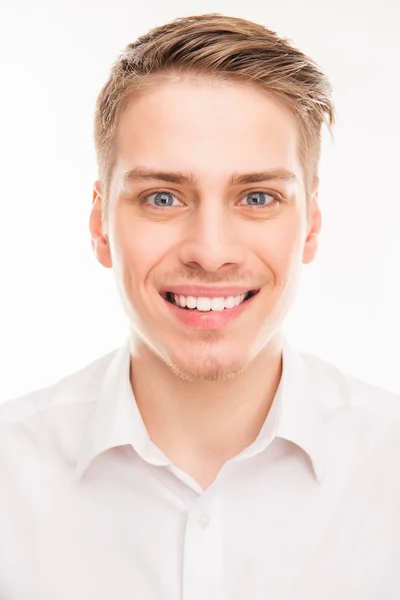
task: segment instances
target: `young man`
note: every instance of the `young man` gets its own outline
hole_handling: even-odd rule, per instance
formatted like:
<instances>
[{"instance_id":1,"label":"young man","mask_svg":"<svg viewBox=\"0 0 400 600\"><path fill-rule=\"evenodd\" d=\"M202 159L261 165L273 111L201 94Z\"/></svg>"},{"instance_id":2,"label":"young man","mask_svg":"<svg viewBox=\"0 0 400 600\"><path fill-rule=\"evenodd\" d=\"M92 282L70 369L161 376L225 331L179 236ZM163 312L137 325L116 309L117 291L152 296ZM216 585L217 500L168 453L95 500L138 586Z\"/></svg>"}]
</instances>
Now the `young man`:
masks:
<instances>
[{"instance_id":1,"label":"young man","mask_svg":"<svg viewBox=\"0 0 400 600\"><path fill-rule=\"evenodd\" d=\"M347 376L322 360L297 353L283 335L283 322L294 299L302 265L314 260L321 225L317 173L322 123L332 125L334 113L329 83L317 64L261 25L216 14L180 19L153 30L125 48L99 96L95 118L95 139L99 168L90 220L93 249L101 264L113 270L130 325L130 339L121 348L53 386L2 405L0 432L0 597L5 600L129 600L247 600L394 599L400 596L400 519L399 514L400 398Z\"/></svg>"}]
</instances>

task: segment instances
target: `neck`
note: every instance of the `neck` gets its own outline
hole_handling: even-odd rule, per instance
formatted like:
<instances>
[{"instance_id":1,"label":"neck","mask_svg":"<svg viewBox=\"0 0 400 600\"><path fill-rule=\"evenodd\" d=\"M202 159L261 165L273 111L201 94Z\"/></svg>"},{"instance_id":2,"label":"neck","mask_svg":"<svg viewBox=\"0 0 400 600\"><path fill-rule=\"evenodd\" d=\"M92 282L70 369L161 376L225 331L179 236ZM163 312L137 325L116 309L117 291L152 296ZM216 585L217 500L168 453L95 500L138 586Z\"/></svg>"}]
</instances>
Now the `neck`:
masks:
<instances>
[{"instance_id":1,"label":"neck","mask_svg":"<svg viewBox=\"0 0 400 600\"><path fill-rule=\"evenodd\" d=\"M280 333L260 352L244 372L233 379L210 382L188 382L177 377L167 365L156 355L146 349L131 357L131 383L134 395L149 435L152 440L174 464L188 471L187 460L200 460L220 468L224 462L237 455L255 440L269 412L280 381L282 370L282 341Z\"/></svg>"}]
</instances>

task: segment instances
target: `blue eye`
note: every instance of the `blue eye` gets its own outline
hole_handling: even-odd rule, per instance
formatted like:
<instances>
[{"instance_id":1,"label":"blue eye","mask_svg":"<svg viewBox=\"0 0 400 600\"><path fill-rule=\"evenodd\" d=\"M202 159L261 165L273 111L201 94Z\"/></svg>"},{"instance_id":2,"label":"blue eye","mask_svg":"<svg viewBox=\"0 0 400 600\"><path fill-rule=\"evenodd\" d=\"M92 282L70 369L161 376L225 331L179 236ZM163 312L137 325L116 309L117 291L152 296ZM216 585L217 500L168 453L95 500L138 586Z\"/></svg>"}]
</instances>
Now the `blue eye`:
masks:
<instances>
[{"instance_id":1,"label":"blue eye","mask_svg":"<svg viewBox=\"0 0 400 600\"><path fill-rule=\"evenodd\" d=\"M148 196L147 195L146 201L147 200L153 196L154 196L154 205L161 208L162 207L168 207L173 206L174 196L170 192L160 191L162 192L157 192Z\"/></svg>"},{"instance_id":2,"label":"blue eye","mask_svg":"<svg viewBox=\"0 0 400 600\"><path fill-rule=\"evenodd\" d=\"M266 192L261 192L255 191L245 196L244 200L251 199L247 206L262 206L274 204L279 201L277 197L270 194Z\"/></svg>"}]
</instances>

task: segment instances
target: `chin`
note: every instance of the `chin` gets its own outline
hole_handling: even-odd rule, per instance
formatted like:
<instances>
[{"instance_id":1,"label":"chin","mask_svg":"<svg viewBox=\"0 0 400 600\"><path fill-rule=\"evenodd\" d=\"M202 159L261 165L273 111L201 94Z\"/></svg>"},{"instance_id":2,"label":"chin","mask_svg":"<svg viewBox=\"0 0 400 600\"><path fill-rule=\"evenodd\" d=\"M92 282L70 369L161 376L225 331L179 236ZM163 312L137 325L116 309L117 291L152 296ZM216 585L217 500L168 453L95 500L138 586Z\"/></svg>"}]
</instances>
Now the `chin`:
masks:
<instances>
[{"instance_id":1,"label":"chin","mask_svg":"<svg viewBox=\"0 0 400 600\"><path fill-rule=\"evenodd\" d=\"M236 357L226 355L222 357L217 356L211 353L189 357L179 357L170 358L165 361L168 366L176 376L185 381L198 382L211 382L223 380L233 379L245 371L250 361Z\"/></svg>"}]
</instances>

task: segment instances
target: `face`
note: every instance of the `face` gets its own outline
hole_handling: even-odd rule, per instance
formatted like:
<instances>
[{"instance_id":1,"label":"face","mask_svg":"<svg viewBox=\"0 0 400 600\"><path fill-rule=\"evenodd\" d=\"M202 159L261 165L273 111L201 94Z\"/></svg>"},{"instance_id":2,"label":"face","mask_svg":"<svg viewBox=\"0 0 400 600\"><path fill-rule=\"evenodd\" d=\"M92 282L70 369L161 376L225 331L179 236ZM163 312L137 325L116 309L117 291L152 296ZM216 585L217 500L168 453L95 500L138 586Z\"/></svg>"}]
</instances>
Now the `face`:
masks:
<instances>
[{"instance_id":1,"label":"face","mask_svg":"<svg viewBox=\"0 0 400 600\"><path fill-rule=\"evenodd\" d=\"M96 181L90 222L93 249L103 266L113 268L118 288L133 331L137 347L170 367L176 375L187 380L213 380L232 377L244 371L276 338L296 293L302 263L309 263L315 255L320 224L316 182L309 199L310 209L307 220L303 169L299 157L299 130L294 116L282 105L257 88L243 84L200 81L165 82L142 92L127 105L118 127L118 154L111 185L106 229L101 226L101 187Z\"/></svg>"}]
</instances>

